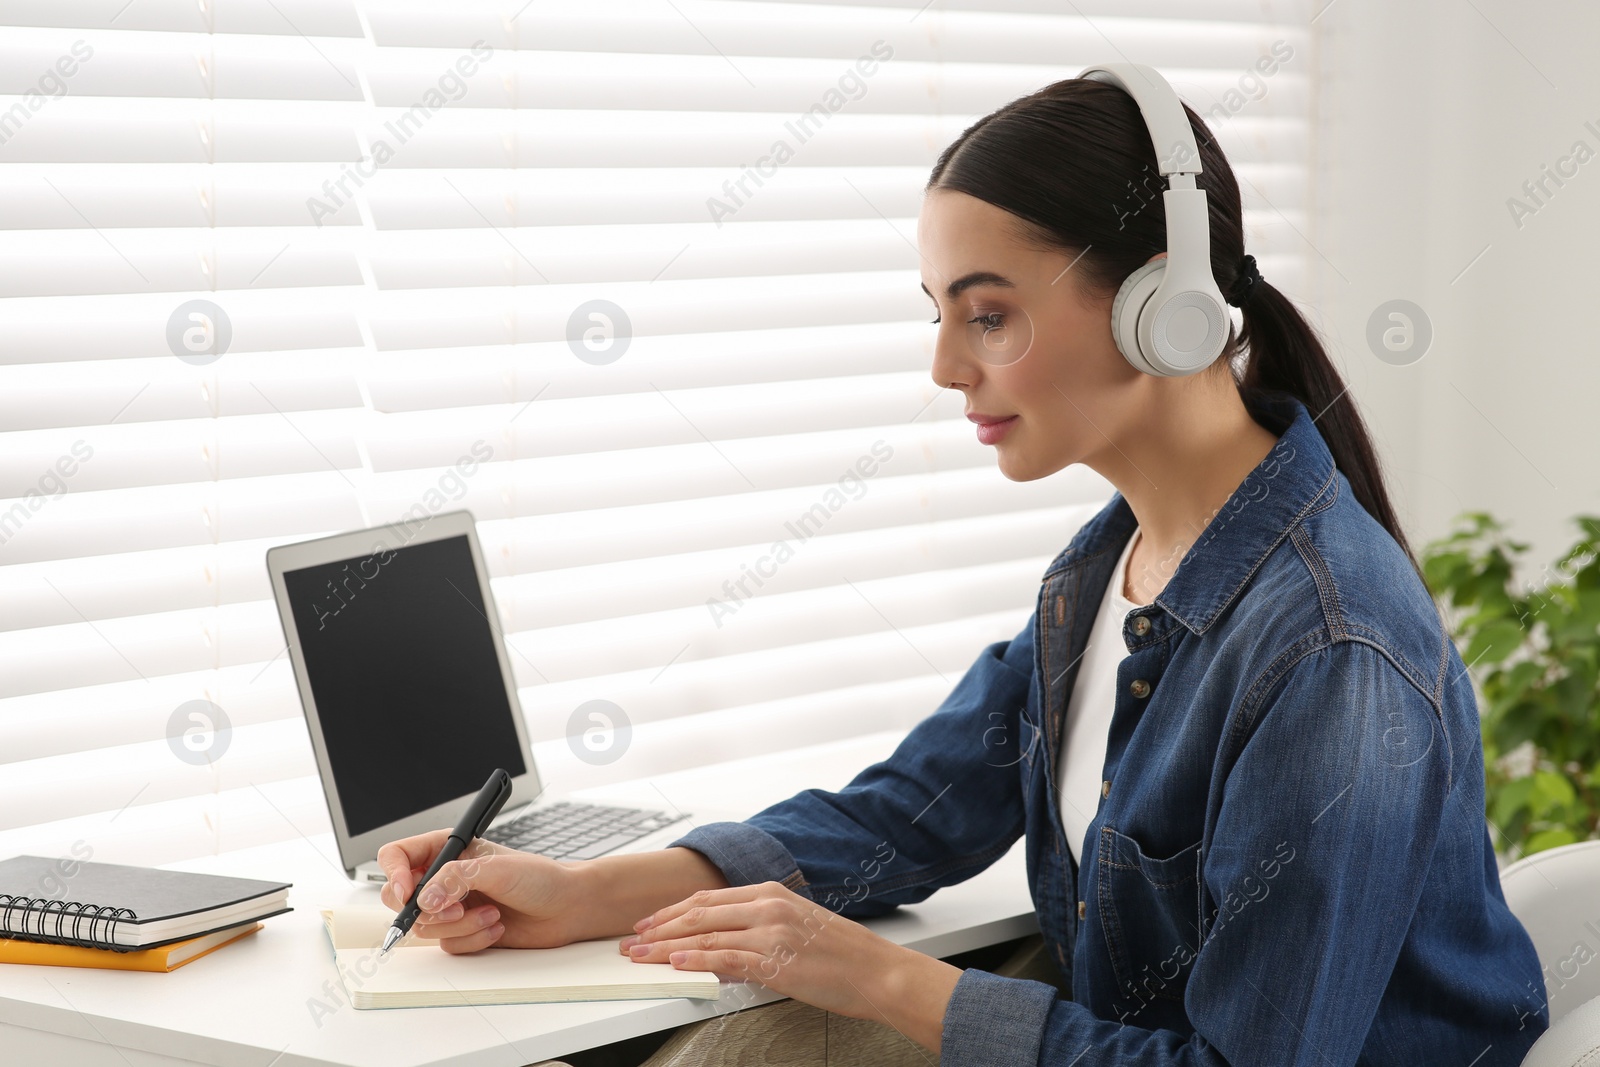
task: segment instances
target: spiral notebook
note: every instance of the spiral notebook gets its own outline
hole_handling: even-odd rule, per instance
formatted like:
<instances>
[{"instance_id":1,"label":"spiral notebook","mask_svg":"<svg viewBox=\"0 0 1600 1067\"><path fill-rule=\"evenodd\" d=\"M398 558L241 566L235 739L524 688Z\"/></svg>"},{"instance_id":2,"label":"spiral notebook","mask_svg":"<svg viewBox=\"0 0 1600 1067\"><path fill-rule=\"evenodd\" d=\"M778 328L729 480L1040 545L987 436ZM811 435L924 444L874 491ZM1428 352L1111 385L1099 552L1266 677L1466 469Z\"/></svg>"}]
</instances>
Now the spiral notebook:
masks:
<instances>
[{"instance_id":1,"label":"spiral notebook","mask_svg":"<svg viewBox=\"0 0 1600 1067\"><path fill-rule=\"evenodd\" d=\"M157 947L255 921L292 910L287 905L288 883L25 855L0 861L0 936L28 941L108 949L121 952Z\"/></svg>"}]
</instances>

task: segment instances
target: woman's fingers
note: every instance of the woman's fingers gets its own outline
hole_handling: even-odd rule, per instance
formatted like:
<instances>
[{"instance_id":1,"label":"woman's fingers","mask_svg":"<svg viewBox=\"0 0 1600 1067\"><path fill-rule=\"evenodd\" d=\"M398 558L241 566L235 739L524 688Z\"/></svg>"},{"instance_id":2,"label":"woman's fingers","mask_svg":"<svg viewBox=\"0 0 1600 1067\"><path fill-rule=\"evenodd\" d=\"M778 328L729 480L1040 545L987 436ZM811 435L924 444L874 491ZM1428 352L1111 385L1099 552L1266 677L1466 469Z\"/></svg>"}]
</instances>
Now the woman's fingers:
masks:
<instances>
[{"instance_id":1,"label":"woman's fingers","mask_svg":"<svg viewBox=\"0 0 1600 1067\"><path fill-rule=\"evenodd\" d=\"M467 935L440 940L440 947L445 951L452 954L461 954L475 952L492 946L504 933L504 925L497 922Z\"/></svg>"},{"instance_id":2,"label":"woman's fingers","mask_svg":"<svg viewBox=\"0 0 1600 1067\"><path fill-rule=\"evenodd\" d=\"M642 934L682 916L693 909L748 902L769 893L769 887L783 888L776 883L763 883L720 889L700 890L678 902L641 919L634 924L635 931Z\"/></svg>"},{"instance_id":3,"label":"woman's fingers","mask_svg":"<svg viewBox=\"0 0 1600 1067\"><path fill-rule=\"evenodd\" d=\"M795 947L804 945L803 939L795 937L792 929L765 924L759 925L709 929L699 933L650 941L641 940L630 945L626 952L634 962L653 963L671 963L673 954L688 951L714 954L725 951L741 951L755 959L770 959L785 963L795 955Z\"/></svg>"},{"instance_id":4,"label":"woman's fingers","mask_svg":"<svg viewBox=\"0 0 1600 1067\"><path fill-rule=\"evenodd\" d=\"M380 893L380 900L396 912L404 907L423 874L432 864L451 833L447 828L383 844L376 857L387 879ZM485 879L481 885L469 876L465 882L461 881L463 875L477 871L483 861L502 855L527 855L476 837L463 852L459 859L442 867L429 887L447 876L456 882L458 891L449 894L450 899L459 898L465 890L459 887L489 889L495 879ZM504 864L494 865L503 881L511 876Z\"/></svg>"},{"instance_id":5,"label":"woman's fingers","mask_svg":"<svg viewBox=\"0 0 1600 1067\"><path fill-rule=\"evenodd\" d=\"M419 876L416 872L425 871L443 846L451 831L445 828L387 843L380 847L376 859L388 879L380 892L382 902L397 912L405 906Z\"/></svg>"},{"instance_id":6,"label":"woman's fingers","mask_svg":"<svg viewBox=\"0 0 1600 1067\"><path fill-rule=\"evenodd\" d=\"M633 962L669 964L683 970L711 971L732 981L754 980L762 984L769 983L796 954L781 937L775 945L770 931L737 930L638 946L647 949L647 954L632 957Z\"/></svg>"},{"instance_id":7,"label":"woman's fingers","mask_svg":"<svg viewBox=\"0 0 1600 1067\"><path fill-rule=\"evenodd\" d=\"M640 943L652 943L693 936L709 931L748 929L760 921L759 905L753 901L692 906L677 916L647 927L637 936Z\"/></svg>"},{"instance_id":8,"label":"woman's fingers","mask_svg":"<svg viewBox=\"0 0 1600 1067\"><path fill-rule=\"evenodd\" d=\"M417 896L419 908L426 912L442 912L453 903L463 900L474 890L489 898L515 907L525 904L517 892L524 863L520 854L502 854L490 851L482 851L475 855L470 848L461 858L445 863Z\"/></svg>"},{"instance_id":9,"label":"woman's fingers","mask_svg":"<svg viewBox=\"0 0 1600 1067\"><path fill-rule=\"evenodd\" d=\"M876 1009L850 978L898 966L910 952L773 881L755 887L702 891L638 924L639 933L621 940L618 949L632 961L711 973L734 980L752 982L812 1005L856 1018L872 1018Z\"/></svg>"},{"instance_id":10,"label":"woman's fingers","mask_svg":"<svg viewBox=\"0 0 1600 1067\"><path fill-rule=\"evenodd\" d=\"M770 978L775 972L769 959L750 952L731 949L723 949L710 951L690 949L675 951L668 962L681 970L712 971L720 976L736 981L748 978L761 983L764 972Z\"/></svg>"},{"instance_id":11,"label":"woman's fingers","mask_svg":"<svg viewBox=\"0 0 1600 1067\"><path fill-rule=\"evenodd\" d=\"M773 944L759 944L755 942L788 942L796 933L791 904L794 894L774 881L760 884L699 891L681 901L653 913L635 924L636 934L619 943L618 951L639 962L668 962L672 951L689 950L709 952L731 947L743 948L757 954L774 951Z\"/></svg>"},{"instance_id":12,"label":"woman's fingers","mask_svg":"<svg viewBox=\"0 0 1600 1067\"><path fill-rule=\"evenodd\" d=\"M463 910L460 903L455 903L439 914L422 913L412 928L413 935L419 938L436 939L443 941L471 937L500 922L500 910L492 904Z\"/></svg>"}]
</instances>

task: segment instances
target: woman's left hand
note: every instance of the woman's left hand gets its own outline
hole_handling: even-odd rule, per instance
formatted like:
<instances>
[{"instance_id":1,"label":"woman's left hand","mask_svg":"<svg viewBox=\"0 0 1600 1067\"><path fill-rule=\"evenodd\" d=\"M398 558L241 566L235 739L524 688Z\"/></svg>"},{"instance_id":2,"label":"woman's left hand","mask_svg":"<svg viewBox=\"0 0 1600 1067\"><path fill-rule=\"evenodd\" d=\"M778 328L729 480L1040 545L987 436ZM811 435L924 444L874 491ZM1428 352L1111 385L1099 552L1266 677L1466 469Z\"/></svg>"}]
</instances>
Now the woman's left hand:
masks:
<instances>
[{"instance_id":1,"label":"woman's left hand","mask_svg":"<svg viewBox=\"0 0 1600 1067\"><path fill-rule=\"evenodd\" d=\"M737 980L750 979L787 996L835 1013L887 1023L922 1044L937 1048L940 1020L960 971L954 966L898 945L773 881L761 884L700 891L635 923L637 934L620 942L619 950L639 962L667 962L682 969L709 971Z\"/></svg>"}]
</instances>

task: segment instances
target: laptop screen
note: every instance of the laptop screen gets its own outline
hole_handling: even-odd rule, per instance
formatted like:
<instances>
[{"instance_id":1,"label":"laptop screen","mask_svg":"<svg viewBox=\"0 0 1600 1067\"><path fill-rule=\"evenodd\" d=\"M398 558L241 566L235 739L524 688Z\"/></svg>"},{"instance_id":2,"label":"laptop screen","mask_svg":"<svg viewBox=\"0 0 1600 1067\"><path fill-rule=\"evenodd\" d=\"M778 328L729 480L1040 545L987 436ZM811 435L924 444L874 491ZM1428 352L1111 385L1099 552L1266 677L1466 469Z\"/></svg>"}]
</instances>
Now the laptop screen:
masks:
<instances>
[{"instance_id":1,"label":"laptop screen","mask_svg":"<svg viewBox=\"0 0 1600 1067\"><path fill-rule=\"evenodd\" d=\"M283 573L284 581L327 754L349 835L355 836L479 790L496 766L516 777L526 772L488 618L466 535L461 535Z\"/></svg>"}]
</instances>

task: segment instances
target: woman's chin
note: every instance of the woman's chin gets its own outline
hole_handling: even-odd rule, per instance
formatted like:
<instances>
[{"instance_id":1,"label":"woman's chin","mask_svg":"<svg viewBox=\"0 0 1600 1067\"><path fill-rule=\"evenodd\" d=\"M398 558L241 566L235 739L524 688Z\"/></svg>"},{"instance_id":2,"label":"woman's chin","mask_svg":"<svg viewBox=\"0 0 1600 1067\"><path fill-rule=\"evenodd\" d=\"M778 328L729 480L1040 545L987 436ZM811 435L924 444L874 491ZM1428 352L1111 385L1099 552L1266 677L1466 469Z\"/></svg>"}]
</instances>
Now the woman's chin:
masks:
<instances>
[{"instance_id":1,"label":"woman's chin","mask_svg":"<svg viewBox=\"0 0 1600 1067\"><path fill-rule=\"evenodd\" d=\"M1003 444L996 448L998 465L1002 474L1010 480L1020 482L1033 481L1051 472L1040 468L1036 461L1021 450L1009 449Z\"/></svg>"},{"instance_id":2,"label":"woman's chin","mask_svg":"<svg viewBox=\"0 0 1600 1067\"><path fill-rule=\"evenodd\" d=\"M995 446L998 466L1001 472L1010 481L1025 482L1047 477L1065 468L1071 461L1064 462L1030 453L1027 449L1019 447L1008 440Z\"/></svg>"}]
</instances>

